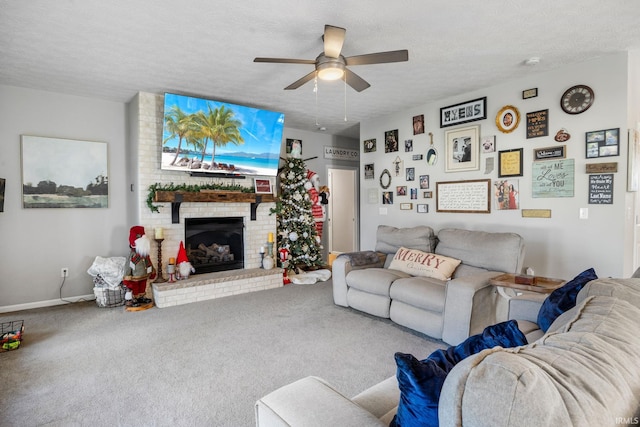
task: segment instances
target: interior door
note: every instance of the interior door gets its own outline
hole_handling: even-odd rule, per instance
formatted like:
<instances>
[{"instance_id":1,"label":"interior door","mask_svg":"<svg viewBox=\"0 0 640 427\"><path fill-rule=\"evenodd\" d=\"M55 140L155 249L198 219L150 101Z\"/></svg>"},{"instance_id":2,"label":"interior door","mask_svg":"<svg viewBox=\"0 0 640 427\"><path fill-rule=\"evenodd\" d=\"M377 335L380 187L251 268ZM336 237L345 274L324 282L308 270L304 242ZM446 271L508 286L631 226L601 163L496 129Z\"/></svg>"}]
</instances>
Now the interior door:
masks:
<instances>
[{"instance_id":1,"label":"interior door","mask_svg":"<svg viewBox=\"0 0 640 427\"><path fill-rule=\"evenodd\" d=\"M358 232L359 228L358 209L358 172L357 168L327 168L328 184L330 191L330 196L327 213L328 252L352 252L358 250Z\"/></svg>"}]
</instances>

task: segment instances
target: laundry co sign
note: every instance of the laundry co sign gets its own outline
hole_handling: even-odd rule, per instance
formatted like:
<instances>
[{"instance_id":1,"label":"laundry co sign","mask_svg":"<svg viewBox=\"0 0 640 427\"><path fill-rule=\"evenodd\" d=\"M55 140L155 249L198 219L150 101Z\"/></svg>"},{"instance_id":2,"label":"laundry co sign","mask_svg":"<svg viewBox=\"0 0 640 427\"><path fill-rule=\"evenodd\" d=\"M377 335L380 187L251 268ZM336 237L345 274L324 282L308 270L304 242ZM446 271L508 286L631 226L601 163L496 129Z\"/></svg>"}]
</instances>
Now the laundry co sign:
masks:
<instances>
[{"instance_id":1,"label":"laundry co sign","mask_svg":"<svg viewBox=\"0 0 640 427\"><path fill-rule=\"evenodd\" d=\"M359 150L350 149L328 146L324 146L324 158L329 159L347 160L352 161L357 161L359 158Z\"/></svg>"}]
</instances>

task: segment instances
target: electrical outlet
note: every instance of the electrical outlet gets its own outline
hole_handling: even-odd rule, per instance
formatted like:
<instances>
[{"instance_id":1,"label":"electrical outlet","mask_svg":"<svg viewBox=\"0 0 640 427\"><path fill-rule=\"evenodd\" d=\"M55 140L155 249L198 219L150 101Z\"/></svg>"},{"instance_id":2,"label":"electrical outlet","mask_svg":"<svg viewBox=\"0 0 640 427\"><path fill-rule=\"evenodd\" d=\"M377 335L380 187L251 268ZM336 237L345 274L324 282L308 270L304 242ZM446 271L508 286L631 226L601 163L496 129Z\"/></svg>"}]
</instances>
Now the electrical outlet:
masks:
<instances>
[{"instance_id":1,"label":"electrical outlet","mask_svg":"<svg viewBox=\"0 0 640 427\"><path fill-rule=\"evenodd\" d=\"M61 277L64 278L68 277L69 273L69 269L68 267L65 267L61 268Z\"/></svg>"}]
</instances>

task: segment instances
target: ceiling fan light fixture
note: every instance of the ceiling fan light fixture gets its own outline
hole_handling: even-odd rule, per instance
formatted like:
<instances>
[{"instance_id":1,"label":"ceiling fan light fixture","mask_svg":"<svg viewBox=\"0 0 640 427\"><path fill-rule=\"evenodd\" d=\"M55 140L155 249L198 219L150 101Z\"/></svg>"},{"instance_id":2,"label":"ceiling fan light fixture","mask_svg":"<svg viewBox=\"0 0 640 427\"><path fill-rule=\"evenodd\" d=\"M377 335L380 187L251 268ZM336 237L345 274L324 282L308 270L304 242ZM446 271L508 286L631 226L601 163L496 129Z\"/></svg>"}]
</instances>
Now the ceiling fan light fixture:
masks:
<instances>
[{"instance_id":1,"label":"ceiling fan light fixture","mask_svg":"<svg viewBox=\"0 0 640 427\"><path fill-rule=\"evenodd\" d=\"M341 79L344 75L345 72L344 69L345 68L343 63L338 61L330 61L318 64L317 69L318 77L323 80L327 80L329 81Z\"/></svg>"}]
</instances>

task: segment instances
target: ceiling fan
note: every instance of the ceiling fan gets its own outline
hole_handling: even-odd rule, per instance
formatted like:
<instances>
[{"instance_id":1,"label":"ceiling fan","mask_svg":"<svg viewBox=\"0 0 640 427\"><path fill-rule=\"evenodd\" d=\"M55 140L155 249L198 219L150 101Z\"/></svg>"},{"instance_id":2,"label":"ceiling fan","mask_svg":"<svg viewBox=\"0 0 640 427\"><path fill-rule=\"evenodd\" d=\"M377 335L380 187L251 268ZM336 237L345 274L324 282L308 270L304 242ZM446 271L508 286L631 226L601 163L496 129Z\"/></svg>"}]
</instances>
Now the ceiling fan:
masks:
<instances>
[{"instance_id":1,"label":"ceiling fan","mask_svg":"<svg viewBox=\"0 0 640 427\"><path fill-rule=\"evenodd\" d=\"M318 55L316 60L256 57L253 62L304 64L314 65L316 69L285 88L286 91L298 88L316 77L325 80L331 80L344 79L347 84L360 93L371 85L346 67L349 66L376 64L408 61L408 50L399 50L344 57L341 53L345 37L346 29L326 24L322 38L324 43L324 51Z\"/></svg>"}]
</instances>

